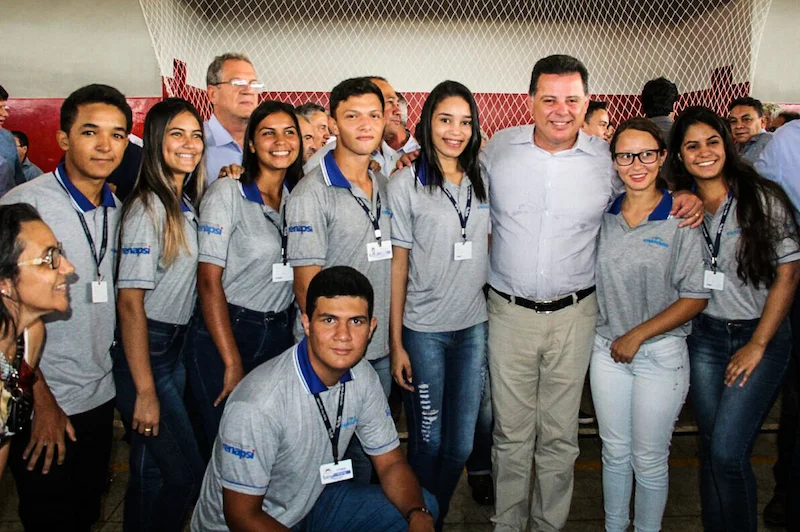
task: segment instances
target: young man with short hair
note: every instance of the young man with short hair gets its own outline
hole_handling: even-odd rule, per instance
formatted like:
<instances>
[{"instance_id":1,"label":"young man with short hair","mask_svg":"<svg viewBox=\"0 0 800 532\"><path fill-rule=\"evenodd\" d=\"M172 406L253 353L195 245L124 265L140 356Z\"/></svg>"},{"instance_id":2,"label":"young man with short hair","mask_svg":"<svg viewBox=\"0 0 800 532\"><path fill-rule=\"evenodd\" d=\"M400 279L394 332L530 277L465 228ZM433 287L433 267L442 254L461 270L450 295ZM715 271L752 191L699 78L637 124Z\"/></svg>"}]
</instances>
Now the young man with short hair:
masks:
<instances>
[{"instance_id":1,"label":"young man with short hair","mask_svg":"<svg viewBox=\"0 0 800 532\"><path fill-rule=\"evenodd\" d=\"M737 144L741 155L744 159L752 164L757 160L764 149L772 139L772 133L766 131L766 119L761 101L750 97L742 97L732 101L728 108L729 112L728 119L732 133Z\"/></svg>"},{"instance_id":2,"label":"young man with short hair","mask_svg":"<svg viewBox=\"0 0 800 532\"><path fill-rule=\"evenodd\" d=\"M71 287L70 310L46 320L47 340L43 350L39 376L34 387L34 414L32 423L11 441L10 466L17 485L20 518L26 530L88 530L99 517L101 496L105 488L112 441L115 390L110 353L115 327L115 292L113 284L120 205L105 181L119 163L126 147L132 123L132 112L124 97L117 89L104 85L89 85L72 93L63 103L57 140L65 155L57 169L15 188L0 200L2 204L27 203L33 205L51 228L75 267L75 284Z\"/></svg>"},{"instance_id":3,"label":"young man with short hair","mask_svg":"<svg viewBox=\"0 0 800 532\"><path fill-rule=\"evenodd\" d=\"M227 53L216 57L208 67L206 78L208 96L213 108L213 115L203 124L206 148L206 173L208 186L217 179L222 168L233 164L242 165L244 138L248 120L258 104L259 95L265 86L258 80L253 64L246 55L239 53Z\"/></svg>"},{"instance_id":4,"label":"young man with short hair","mask_svg":"<svg viewBox=\"0 0 800 532\"><path fill-rule=\"evenodd\" d=\"M297 345L251 372L238 386L228 401L192 522L192 531L257 530L332 531L368 530L393 531L432 531L436 509L435 497L422 492L402 450L380 382L370 366L361 361L378 320L373 315L373 291L367 278L351 267L339 266L320 271L309 283L302 322L306 337ZM366 485L345 481L353 476L350 461L340 458L355 434L374 463L381 485Z\"/></svg>"},{"instance_id":5,"label":"young man with short hair","mask_svg":"<svg viewBox=\"0 0 800 532\"><path fill-rule=\"evenodd\" d=\"M28 137L24 132L16 130L11 131L16 143L18 156L22 166L23 171L26 181L29 181L43 173L40 168L30 161L28 157L29 141Z\"/></svg>"},{"instance_id":6,"label":"young man with short hair","mask_svg":"<svg viewBox=\"0 0 800 532\"><path fill-rule=\"evenodd\" d=\"M588 134L602 139L607 141L611 140L608 136L608 126L610 122L609 115L606 102L594 100L590 100L588 106L582 127L583 131Z\"/></svg>"}]
</instances>

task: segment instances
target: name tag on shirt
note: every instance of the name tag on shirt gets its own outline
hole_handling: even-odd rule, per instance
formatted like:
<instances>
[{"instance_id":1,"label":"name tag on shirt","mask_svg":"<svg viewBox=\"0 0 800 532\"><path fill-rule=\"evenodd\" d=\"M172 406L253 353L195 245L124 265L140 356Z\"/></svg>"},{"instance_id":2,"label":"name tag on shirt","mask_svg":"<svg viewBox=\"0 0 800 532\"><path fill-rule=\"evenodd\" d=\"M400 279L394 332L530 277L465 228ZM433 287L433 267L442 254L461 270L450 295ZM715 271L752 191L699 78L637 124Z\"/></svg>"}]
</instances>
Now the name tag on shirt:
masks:
<instances>
[{"instance_id":1,"label":"name tag on shirt","mask_svg":"<svg viewBox=\"0 0 800 532\"><path fill-rule=\"evenodd\" d=\"M108 303L108 287L106 281L94 281L90 283L91 289L91 303Z\"/></svg>"},{"instance_id":2,"label":"name tag on shirt","mask_svg":"<svg viewBox=\"0 0 800 532\"><path fill-rule=\"evenodd\" d=\"M284 282L293 281L293 269L290 264L277 263L272 265L272 282Z\"/></svg>"},{"instance_id":3,"label":"name tag on shirt","mask_svg":"<svg viewBox=\"0 0 800 532\"><path fill-rule=\"evenodd\" d=\"M466 242L459 242L454 244L454 261L468 260L472 258L472 244L471 240Z\"/></svg>"},{"instance_id":4,"label":"name tag on shirt","mask_svg":"<svg viewBox=\"0 0 800 532\"><path fill-rule=\"evenodd\" d=\"M380 245L376 242L371 242L367 244L367 249L368 261L371 262L392 259L392 248L390 240L381 240Z\"/></svg>"},{"instance_id":5,"label":"name tag on shirt","mask_svg":"<svg viewBox=\"0 0 800 532\"><path fill-rule=\"evenodd\" d=\"M351 479L353 478L352 460L348 459L344 460L340 460L338 464L331 463L323 464L320 468L320 475L322 484L325 485Z\"/></svg>"},{"instance_id":6,"label":"name tag on shirt","mask_svg":"<svg viewBox=\"0 0 800 532\"><path fill-rule=\"evenodd\" d=\"M724 282L724 274L721 272L716 272L709 270L705 270L704 275L704 281L703 286L708 289L715 290L723 290Z\"/></svg>"}]
</instances>

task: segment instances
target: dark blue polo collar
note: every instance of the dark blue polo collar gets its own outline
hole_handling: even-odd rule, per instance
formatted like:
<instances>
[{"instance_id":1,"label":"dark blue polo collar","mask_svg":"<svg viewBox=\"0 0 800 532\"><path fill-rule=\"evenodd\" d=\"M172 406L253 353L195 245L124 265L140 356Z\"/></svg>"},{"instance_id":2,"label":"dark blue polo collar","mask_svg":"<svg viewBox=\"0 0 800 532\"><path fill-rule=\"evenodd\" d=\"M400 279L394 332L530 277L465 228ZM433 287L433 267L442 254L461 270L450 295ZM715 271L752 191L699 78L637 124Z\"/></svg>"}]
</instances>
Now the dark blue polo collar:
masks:
<instances>
[{"instance_id":1,"label":"dark blue polo collar","mask_svg":"<svg viewBox=\"0 0 800 532\"><path fill-rule=\"evenodd\" d=\"M427 160L424 154L422 154L419 159L419 160L414 166L417 180L421 186L428 186L429 182L428 167Z\"/></svg>"},{"instance_id":2,"label":"dark blue polo collar","mask_svg":"<svg viewBox=\"0 0 800 532\"><path fill-rule=\"evenodd\" d=\"M58 165L56 172L56 176L59 181L64 187L70 196L76 206L80 208L82 212L88 212L97 208L84 194L77 189L71 181L66 171L65 164L63 161ZM106 181L103 186L101 193L101 201L99 206L115 208L116 203L112 192Z\"/></svg>"},{"instance_id":3,"label":"dark blue polo collar","mask_svg":"<svg viewBox=\"0 0 800 532\"><path fill-rule=\"evenodd\" d=\"M334 157L334 150L330 150L324 157L321 164L324 180L328 186L333 186L350 189L351 185L342 173L337 164Z\"/></svg>"},{"instance_id":4,"label":"dark blue polo collar","mask_svg":"<svg viewBox=\"0 0 800 532\"><path fill-rule=\"evenodd\" d=\"M298 369L298 374L305 387L310 394L317 394L328 391L328 386L324 384L314 371L309 360L308 347L308 340L305 336L302 341L295 347L296 366ZM351 369L340 378L339 383L344 383L353 380Z\"/></svg>"},{"instance_id":5,"label":"dark blue polo collar","mask_svg":"<svg viewBox=\"0 0 800 532\"><path fill-rule=\"evenodd\" d=\"M661 190L662 194L662 199L647 219L650 221L661 220L665 220L669 218L673 202L672 196L665 190ZM616 198L608 210L608 213L615 215L619 215L621 211L621 206L626 194L624 193L617 198Z\"/></svg>"},{"instance_id":6,"label":"dark blue polo collar","mask_svg":"<svg viewBox=\"0 0 800 532\"><path fill-rule=\"evenodd\" d=\"M248 200L257 204L264 205L263 199L259 190L256 182L254 181L249 184L245 184L240 181L239 184L242 195ZM284 187L287 193L291 191L287 181L284 180Z\"/></svg>"}]
</instances>

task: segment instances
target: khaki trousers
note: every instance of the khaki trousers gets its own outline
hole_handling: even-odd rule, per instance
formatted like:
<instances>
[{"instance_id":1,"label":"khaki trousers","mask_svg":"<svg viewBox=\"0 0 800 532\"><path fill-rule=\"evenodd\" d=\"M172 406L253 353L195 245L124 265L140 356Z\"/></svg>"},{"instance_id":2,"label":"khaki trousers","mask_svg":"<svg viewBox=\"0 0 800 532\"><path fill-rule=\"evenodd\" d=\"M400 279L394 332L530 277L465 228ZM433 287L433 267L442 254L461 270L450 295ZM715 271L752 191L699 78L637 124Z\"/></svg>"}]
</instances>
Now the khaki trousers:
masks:
<instances>
[{"instance_id":1,"label":"khaki trousers","mask_svg":"<svg viewBox=\"0 0 800 532\"><path fill-rule=\"evenodd\" d=\"M495 424L493 435L492 459L496 498L495 514L492 518L495 531L525 531L530 516L532 530L549 532L563 529L568 517L573 489L574 465L579 453L578 440L578 414L584 381L590 358L598 308L594 293L574 305L550 314L540 314L509 302L490 289L488 302L489 318L489 363ZM529 507L532 468L534 464L533 497Z\"/></svg>"}]
</instances>

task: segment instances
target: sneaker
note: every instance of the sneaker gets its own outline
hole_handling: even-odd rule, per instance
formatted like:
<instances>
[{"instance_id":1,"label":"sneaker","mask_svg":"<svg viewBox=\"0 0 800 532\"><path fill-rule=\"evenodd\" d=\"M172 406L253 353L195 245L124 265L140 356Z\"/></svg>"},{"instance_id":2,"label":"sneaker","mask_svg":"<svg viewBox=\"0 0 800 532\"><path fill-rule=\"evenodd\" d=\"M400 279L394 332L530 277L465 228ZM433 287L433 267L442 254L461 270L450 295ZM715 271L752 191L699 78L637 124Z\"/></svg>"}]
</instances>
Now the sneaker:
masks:
<instances>
[{"instance_id":1,"label":"sneaker","mask_svg":"<svg viewBox=\"0 0 800 532\"><path fill-rule=\"evenodd\" d=\"M480 505L487 506L493 505L495 500L494 495L493 483L491 475L487 474L482 474L480 475L468 475L467 479L470 487L473 500Z\"/></svg>"},{"instance_id":2,"label":"sneaker","mask_svg":"<svg viewBox=\"0 0 800 532\"><path fill-rule=\"evenodd\" d=\"M579 410L579 424L584 425L591 424L596 422L595 416L586 412L582 410Z\"/></svg>"}]
</instances>

